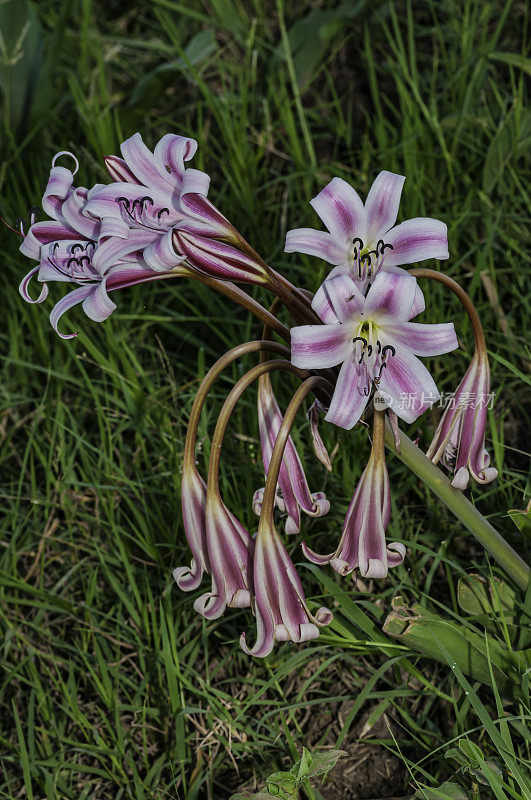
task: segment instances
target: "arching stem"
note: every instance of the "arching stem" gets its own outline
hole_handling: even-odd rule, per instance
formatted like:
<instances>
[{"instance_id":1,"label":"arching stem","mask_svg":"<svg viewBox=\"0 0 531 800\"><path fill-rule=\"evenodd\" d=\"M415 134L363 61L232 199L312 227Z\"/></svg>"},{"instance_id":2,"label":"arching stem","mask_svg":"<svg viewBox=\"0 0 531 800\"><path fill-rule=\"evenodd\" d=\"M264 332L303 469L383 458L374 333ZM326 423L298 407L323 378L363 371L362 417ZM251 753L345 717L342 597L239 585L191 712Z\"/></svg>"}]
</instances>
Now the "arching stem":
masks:
<instances>
[{"instance_id":1,"label":"arching stem","mask_svg":"<svg viewBox=\"0 0 531 800\"><path fill-rule=\"evenodd\" d=\"M211 451L208 474L208 488L207 501L210 494L218 491L219 475L219 470L223 440L228 423L238 401L246 389L258 378L263 374L277 370L288 372L303 380L309 376L307 372L294 366L290 362L283 360L271 360L253 367L237 382L227 397L219 415L212 440ZM270 347L271 342L266 345Z\"/></svg>"},{"instance_id":2,"label":"arching stem","mask_svg":"<svg viewBox=\"0 0 531 800\"><path fill-rule=\"evenodd\" d=\"M417 278L428 278L441 283L451 290L458 298L462 304L471 322L474 335L476 349L486 352L486 345L484 333L477 311L471 299L462 287L455 281L444 273L429 269L421 268L416 268L408 271L408 273Z\"/></svg>"},{"instance_id":3,"label":"arching stem","mask_svg":"<svg viewBox=\"0 0 531 800\"><path fill-rule=\"evenodd\" d=\"M195 445L200 417L205 401L215 382L224 369L239 358L248 354L265 350L276 353L289 359L290 351L286 346L273 341L252 341L237 346L226 353L213 365L203 380L195 397L189 420L184 451L184 463L194 463L195 457Z\"/></svg>"},{"instance_id":4,"label":"arching stem","mask_svg":"<svg viewBox=\"0 0 531 800\"><path fill-rule=\"evenodd\" d=\"M289 329L279 321L276 317L244 291L231 282L218 280L202 273L189 271L188 277L199 281L229 298L239 305L243 307L267 325L273 330L283 339L289 343L290 337Z\"/></svg>"}]
</instances>

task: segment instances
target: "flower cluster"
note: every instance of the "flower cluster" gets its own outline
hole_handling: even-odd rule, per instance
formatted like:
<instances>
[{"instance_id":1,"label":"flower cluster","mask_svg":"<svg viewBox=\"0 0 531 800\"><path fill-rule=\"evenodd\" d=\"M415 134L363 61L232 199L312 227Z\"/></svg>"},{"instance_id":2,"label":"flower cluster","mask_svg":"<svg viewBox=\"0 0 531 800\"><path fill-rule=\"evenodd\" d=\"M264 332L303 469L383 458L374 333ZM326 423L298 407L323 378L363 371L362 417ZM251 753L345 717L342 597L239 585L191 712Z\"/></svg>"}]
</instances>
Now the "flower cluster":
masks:
<instances>
[{"instance_id":1,"label":"flower cluster","mask_svg":"<svg viewBox=\"0 0 531 800\"><path fill-rule=\"evenodd\" d=\"M22 223L20 228L24 239L20 247L23 254L39 262L21 282L20 291L26 301L41 303L48 294L47 282L55 281L75 283L78 287L57 303L50 315L51 324L63 339L77 335L60 333L57 326L60 316L80 302L88 317L97 322L105 320L117 308L108 293L124 287L173 275L186 275L196 271L224 280L259 282L267 278L267 268L228 221L207 198L210 180L206 173L185 166L198 149L195 140L172 134L165 135L151 152L144 143L140 134L136 133L121 145L122 158L111 156L104 160L113 181L107 184L97 184L89 190L72 185L80 164L73 154L63 150L54 157L47 186L42 199L43 210L52 219L37 222L34 209L27 234ZM33 301L28 290L29 281L34 274L44 285L38 298ZM75 165L74 171L56 163L61 156L71 158Z\"/></svg>"},{"instance_id":2,"label":"flower cluster","mask_svg":"<svg viewBox=\"0 0 531 800\"><path fill-rule=\"evenodd\" d=\"M302 642L314 638L333 618L328 608L311 611L299 576L274 519L283 516L286 534L300 533L303 513L316 519L327 515L331 504L322 491L311 491L292 433L295 417L306 397L315 397L308 416L316 457L331 471L332 463L318 429L319 417L347 431L372 418L371 452L347 511L340 539L328 555L320 555L302 543L304 557L344 575L357 571L365 578L382 579L406 558L405 544L385 541L391 514L390 484L385 459L386 416L399 445L398 418L410 425L441 397L423 358L441 356L459 347L453 323L412 322L427 308L418 278L431 278L445 284L460 298L472 321L476 345L474 358L453 398L444 412L427 455L436 463L440 460L452 473L455 490L465 489L470 476L484 484L497 477L484 446L490 378L483 332L469 297L446 274L426 269L403 270L404 264L449 257L446 225L437 219L417 218L396 224L404 177L384 170L376 177L364 204L355 190L341 178L335 178L310 202L328 230L297 228L287 233L285 250L316 256L334 267L313 296L267 266L208 197L209 176L187 165L198 147L193 139L167 133L151 152L137 133L121 145L122 157L110 156L105 162L112 181L88 189L72 185L79 166L74 156L63 151L55 156L41 206L50 219L38 222L33 210L20 252L38 262L20 283L21 295L29 302L44 302L50 281L73 282L77 287L57 303L49 316L56 332L61 314L79 302L90 319L103 322L117 306L108 295L119 288L176 275L201 279L253 312L266 325L262 339L237 346L219 359L202 382L191 411L183 462L181 489L184 530L193 556L190 565L174 569L174 578L183 591L196 591L207 574L212 588L195 599L195 610L209 620L219 618L228 607L251 608L257 620L257 642L250 648L245 632L240 639L244 651L256 656L267 656L276 641ZM260 519L254 535L222 500L219 478L224 433L243 391L258 381L258 424L266 485L255 492L251 506ZM201 475L196 462L196 438L201 414L215 382L227 366L249 354L260 354L260 363L243 375L230 392L216 421L207 475ZM273 372L292 375L300 383L283 415L270 378ZM230 282L261 284L277 297L270 312ZM27 286L34 274L44 287L33 301ZM294 322L289 331L273 312L280 305ZM74 159L75 170L56 164L61 156ZM272 330L284 339L284 344L270 339Z\"/></svg>"}]
</instances>

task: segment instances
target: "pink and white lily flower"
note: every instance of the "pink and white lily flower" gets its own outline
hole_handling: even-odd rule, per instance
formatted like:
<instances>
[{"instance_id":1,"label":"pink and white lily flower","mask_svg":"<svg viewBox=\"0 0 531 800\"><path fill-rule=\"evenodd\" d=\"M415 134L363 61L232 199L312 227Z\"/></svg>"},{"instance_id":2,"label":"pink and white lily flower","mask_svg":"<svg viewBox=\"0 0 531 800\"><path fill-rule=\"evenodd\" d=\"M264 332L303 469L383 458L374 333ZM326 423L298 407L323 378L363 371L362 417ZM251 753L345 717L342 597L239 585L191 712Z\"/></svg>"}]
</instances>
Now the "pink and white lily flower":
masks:
<instances>
[{"instance_id":1,"label":"pink and white lily flower","mask_svg":"<svg viewBox=\"0 0 531 800\"><path fill-rule=\"evenodd\" d=\"M84 187L73 187L74 171L55 164L58 156L67 155L75 159L77 172L77 160L71 153L61 152L53 160L49 179L42 201L43 209L53 219L37 222L33 214L30 220L30 227L20 247L23 254L40 262L23 279L19 288L22 297L29 303L41 303L46 299L48 292L47 282L72 282L78 287L61 299L51 311L50 320L53 328L63 338L71 338L77 334L63 334L58 329L59 318L68 310L80 302L88 317L97 322L107 319L117 306L109 297L109 292L139 283L164 277L164 273L149 266L141 254L160 238L160 234L137 229L132 230L123 222L100 220L87 211L89 193ZM34 274L44 285L38 298L33 300L28 290L29 283Z\"/></svg>"},{"instance_id":2,"label":"pink and white lily flower","mask_svg":"<svg viewBox=\"0 0 531 800\"><path fill-rule=\"evenodd\" d=\"M387 543L385 534L391 514L390 485L385 459L384 432L384 420L383 415L378 418L374 428L371 455L356 489L345 518L341 539L336 550L328 555L318 555L303 543L302 548L305 555L312 562L321 565L330 564L335 571L344 576L358 568L362 577L380 579L387 577L388 568L397 566L404 560L406 550L402 543L394 542Z\"/></svg>"},{"instance_id":3,"label":"pink and white lily flower","mask_svg":"<svg viewBox=\"0 0 531 800\"><path fill-rule=\"evenodd\" d=\"M207 199L210 177L202 171L185 167L185 162L191 159L197 150L197 142L193 139L174 134L165 134L157 144L153 152L145 145L140 134L136 133L120 145L123 158L109 156L104 161L115 182L105 185L96 185L89 194L87 212L104 220L111 219L135 229L157 234L155 238L156 245L144 254L147 263L155 269L169 269L183 259L173 250L171 232L177 224L185 222L190 231L199 230L204 236L230 236L234 228Z\"/></svg>"},{"instance_id":4,"label":"pink and white lily flower","mask_svg":"<svg viewBox=\"0 0 531 800\"><path fill-rule=\"evenodd\" d=\"M441 221L430 218L414 218L395 226L402 189L406 177L383 170L376 178L364 204L355 190L343 179L335 177L310 203L327 228L327 232L306 228L291 229L286 236L285 251L303 253L318 257L335 266L329 278L345 272L364 285L381 271L430 258L443 259L448 258L447 226Z\"/></svg>"},{"instance_id":5,"label":"pink and white lily flower","mask_svg":"<svg viewBox=\"0 0 531 800\"><path fill-rule=\"evenodd\" d=\"M498 474L498 470L490 466L490 456L485 448L485 437L487 421L487 413L490 397L490 369L487 355L484 349L477 349L464 377L454 395L450 400L444 412L426 456L436 463L441 459L443 464L454 474L452 485L456 488L463 490L467 487L470 475L478 484L486 484L494 480Z\"/></svg>"},{"instance_id":6,"label":"pink and white lily flower","mask_svg":"<svg viewBox=\"0 0 531 800\"><path fill-rule=\"evenodd\" d=\"M287 515L285 527L286 534L295 534L299 532L301 523L301 510L313 517L325 516L331 507L323 492L310 493L303 466L291 436L289 436L285 447L279 474L278 489L275 499L276 506ZM258 402L258 417L262 458L265 474L267 475L274 446L283 418L271 384L270 375L266 374L259 377ZM261 511L264 488L256 490L253 500L253 510L259 516Z\"/></svg>"},{"instance_id":7,"label":"pink and white lily flower","mask_svg":"<svg viewBox=\"0 0 531 800\"><path fill-rule=\"evenodd\" d=\"M205 513L205 526L209 571L212 577L212 590L197 598L194 604L194 609L207 619L212 620L221 617L227 606L242 608L251 605L253 555L255 544L251 536L245 528L225 505L216 491L211 497L207 498Z\"/></svg>"},{"instance_id":8,"label":"pink and white lily flower","mask_svg":"<svg viewBox=\"0 0 531 800\"><path fill-rule=\"evenodd\" d=\"M106 165L115 182L108 185L96 185L89 194L86 212L101 218L107 225L124 225L155 236L143 252L144 259L153 270L166 271L184 262L191 267L216 278L254 283L264 282L268 276L264 265L231 224L207 198L210 180L206 173L184 166L196 152L197 144L194 139L167 133L158 143L153 152L145 145L140 134L136 133L121 145L122 158L111 156L106 158Z\"/></svg>"},{"instance_id":9,"label":"pink and white lily flower","mask_svg":"<svg viewBox=\"0 0 531 800\"><path fill-rule=\"evenodd\" d=\"M184 463L181 487L183 517L185 532L192 554L191 565L174 568L173 576L179 588L185 591L195 590L200 584L204 574L210 574L212 578L212 590L198 597L194 604L195 610L209 620L218 619L228 607L247 607L251 604L252 568L254 541L246 529L224 504L217 491L212 492L209 500L206 484L198 472L194 464L189 461Z\"/></svg>"},{"instance_id":10,"label":"pink and white lily flower","mask_svg":"<svg viewBox=\"0 0 531 800\"><path fill-rule=\"evenodd\" d=\"M283 543L274 528L261 520L255 543L253 572L254 594L253 609L256 615L257 627L257 639L253 648L248 647L245 633L241 634L240 642L242 649L248 654L259 657L265 657L272 651L275 641L292 641L298 643L316 638L319 634L319 627L327 625L332 621L332 613L325 607L319 608L314 616L309 611L300 579Z\"/></svg>"},{"instance_id":11,"label":"pink and white lily flower","mask_svg":"<svg viewBox=\"0 0 531 800\"><path fill-rule=\"evenodd\" d=\"M377 389L389 407L406 422L411 423L436 401L440 395L428 370L417 357L439 355L455 349L458 345L453 323L429 324L414 323L409 321L424 310L424 298L415 278L404 272L399 273L379 272L365 297L353 278L345 274L326 280L318 290L311 305L324 324L295 327L291 329L291 360L295 366L305 369L321 369L342 365L328 412L324 419L346 429L351 429L359 420L368 403L373 388Z\"/></svg>"}]
</instances>

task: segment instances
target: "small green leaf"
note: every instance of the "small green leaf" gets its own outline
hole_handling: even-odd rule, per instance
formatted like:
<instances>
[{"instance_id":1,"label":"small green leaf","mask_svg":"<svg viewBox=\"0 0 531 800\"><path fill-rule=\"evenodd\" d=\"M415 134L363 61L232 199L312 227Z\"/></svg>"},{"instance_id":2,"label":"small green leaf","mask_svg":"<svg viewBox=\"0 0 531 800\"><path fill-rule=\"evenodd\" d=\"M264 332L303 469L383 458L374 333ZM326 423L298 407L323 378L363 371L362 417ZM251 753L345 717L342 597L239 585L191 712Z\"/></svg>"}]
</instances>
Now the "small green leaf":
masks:
<instances>
[{"instance_id":1,"label":"small green leaf","mask_svg":"<svg viewBox=\"0 0 531 800\"><path fill-rule=\"evenodd\" d=\"M311 753L304 747L303 748L302 756L298 764L297 781L298 783L302 781L308 775L313 761Z\"/></svg>"},{"instance_id":2,"label":"small green leaf","mask_svg":"<svg viewBox=\"0 0 531 800\"><path fill-rule=\"evenodd\" d=\"M266 785L267 790L275 797L280 798L283 800L296 800L297 796L297 781L293 774L289 772L275 772L267 778Z\"/></svg>"},{"instance_id":3,"label":"small green leaf","mask_svg":"<svg viewBox=\"0 0 531 800\"><path fill-rule=\"evenodd\" d=\"M348 755L345 751L339 750L332 750L322 753L315 753L313 756L311 768L308 773L308 777L314 777L326 773L334 767L340 757Z\"/></svg>"},{"instance_id":4,"label":"small green leaf","mask_svg":"<svg viewBox=\"0 0 531 800\"><path fill-rule=\"evenodd\" d=\"M468 761L470 765L477 766L483 760L483 756L482 752L478 746L467 738L466 737L458 740L458 747Z\"/></svg>"},{"instance_id":5,"label":"small green leaf","mask_svg":"<svg viewBox=\"0 0 531 800\"><path fill-rule=\"evenodd\" d=\"M508 511L509 516L520 531L528 537L531 537L531 504L525 509L512 509Z\"/></svg>"}]
</instances>

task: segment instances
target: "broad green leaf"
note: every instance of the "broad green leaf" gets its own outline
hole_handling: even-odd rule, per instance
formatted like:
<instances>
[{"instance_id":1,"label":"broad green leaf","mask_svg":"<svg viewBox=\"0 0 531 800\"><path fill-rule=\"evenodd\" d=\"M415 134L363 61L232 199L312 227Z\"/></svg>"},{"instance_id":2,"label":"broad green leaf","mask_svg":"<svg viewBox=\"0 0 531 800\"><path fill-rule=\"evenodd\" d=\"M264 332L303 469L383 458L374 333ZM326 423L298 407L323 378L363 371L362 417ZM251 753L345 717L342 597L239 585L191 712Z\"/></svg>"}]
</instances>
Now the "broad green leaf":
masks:
<instances>
[{"instance_id":1,"label":"broad green leaf","mask_svg":"<svg viewBox=\"0 0 531 800\"><path fill-rule=\"evenodd\" d=\"M515 599L514 591L506 582L495 577L485 579L476 574L469 574L460 578L458 585L458 602L460 606L466 613L476 616L482 616L482 623L491 629L496 629L495 620L503 616L507 623L512 623L514 617Z\"/></svg>"},{"instance_id":2,"label":"broad green leaf","mask_svg":"<svg viewBox=\"0 0 531 800\"><path fill-rule=\"evenodd\" d=\"M451 781L447 781L435 788L424 786L414 794L412 800L469 800L469 794L457 783Z\"/></svg>"},{"instance_id":3,"label":"broad green leaf","mask_svg":"<svg viewBox=\"0 0 531 800\"><path fill-rule=\"evenodd\" d=\"M4 0L0 5L0 85L3 95L5 121L14 132L25 122L28 122L31 106L42 62L43 41L41 27L34 10L29 0Z\"/></svg>"},{"instance_id":4,"label":"broad green leaf","mask_svg":"<svg viewBox=\"0 0 531 800\"><path fill-rule=\"evenodd\" d=\"M418 604L410 608L405 603L403 598L399 596L392 599L392 609L383 626L384 632L425 655L443 663L447 663L440 646L440 642L462 672L487 685L491 685L490 663L497 686L507 696L520 696L520 687L522 676L529 665L529 651L513 652L504 647L498 640L488 635L480 636L468 627L444 618Z\"/></svg>"},{"instance_id":5,"label":"broad green leaf","mask_svg":"<svg viewBox=\"0 0 531 800\"><path fill-rule=\"evenodd\" d=\"M531 76L531 58L527 57L527 56L515 53L494 52L489 55L489 59L515 66L525 71L529 75Z\"/></svg>"},{"instance_id":6,"label":"broad green leaf","mask_svg":"<svg viewBox=\"0 0 531 800\"><path fill-rule=\"evenodd\" d=\"M128 107L138 106L142 101L151 102L172 82L176 73L189 73L191 67L199 67L216 49L217 43L214 33L210 28L198 33L191 38L183 52L183 55L174 61L162 64L150 71L139 81L128 102Z\"/></svg>"},{"instance_id":7,"label":"broad green leaf","mask_svg":"<svg viewBox=\"0 0 531 800\"><path fill-rule=\"evenodd\" d=\"M296 20L288 30L288 38L294 65L298 85L302 88L310 81L316 70L323 62L335 38L345 27L348 21L358 16L367 4L367 0L359 0L355 3L347 2L334 9L313 8L304 16ZM285 58L285 50L281 43L275 51L276 58Z\"/></svg>"}]
</instances>

